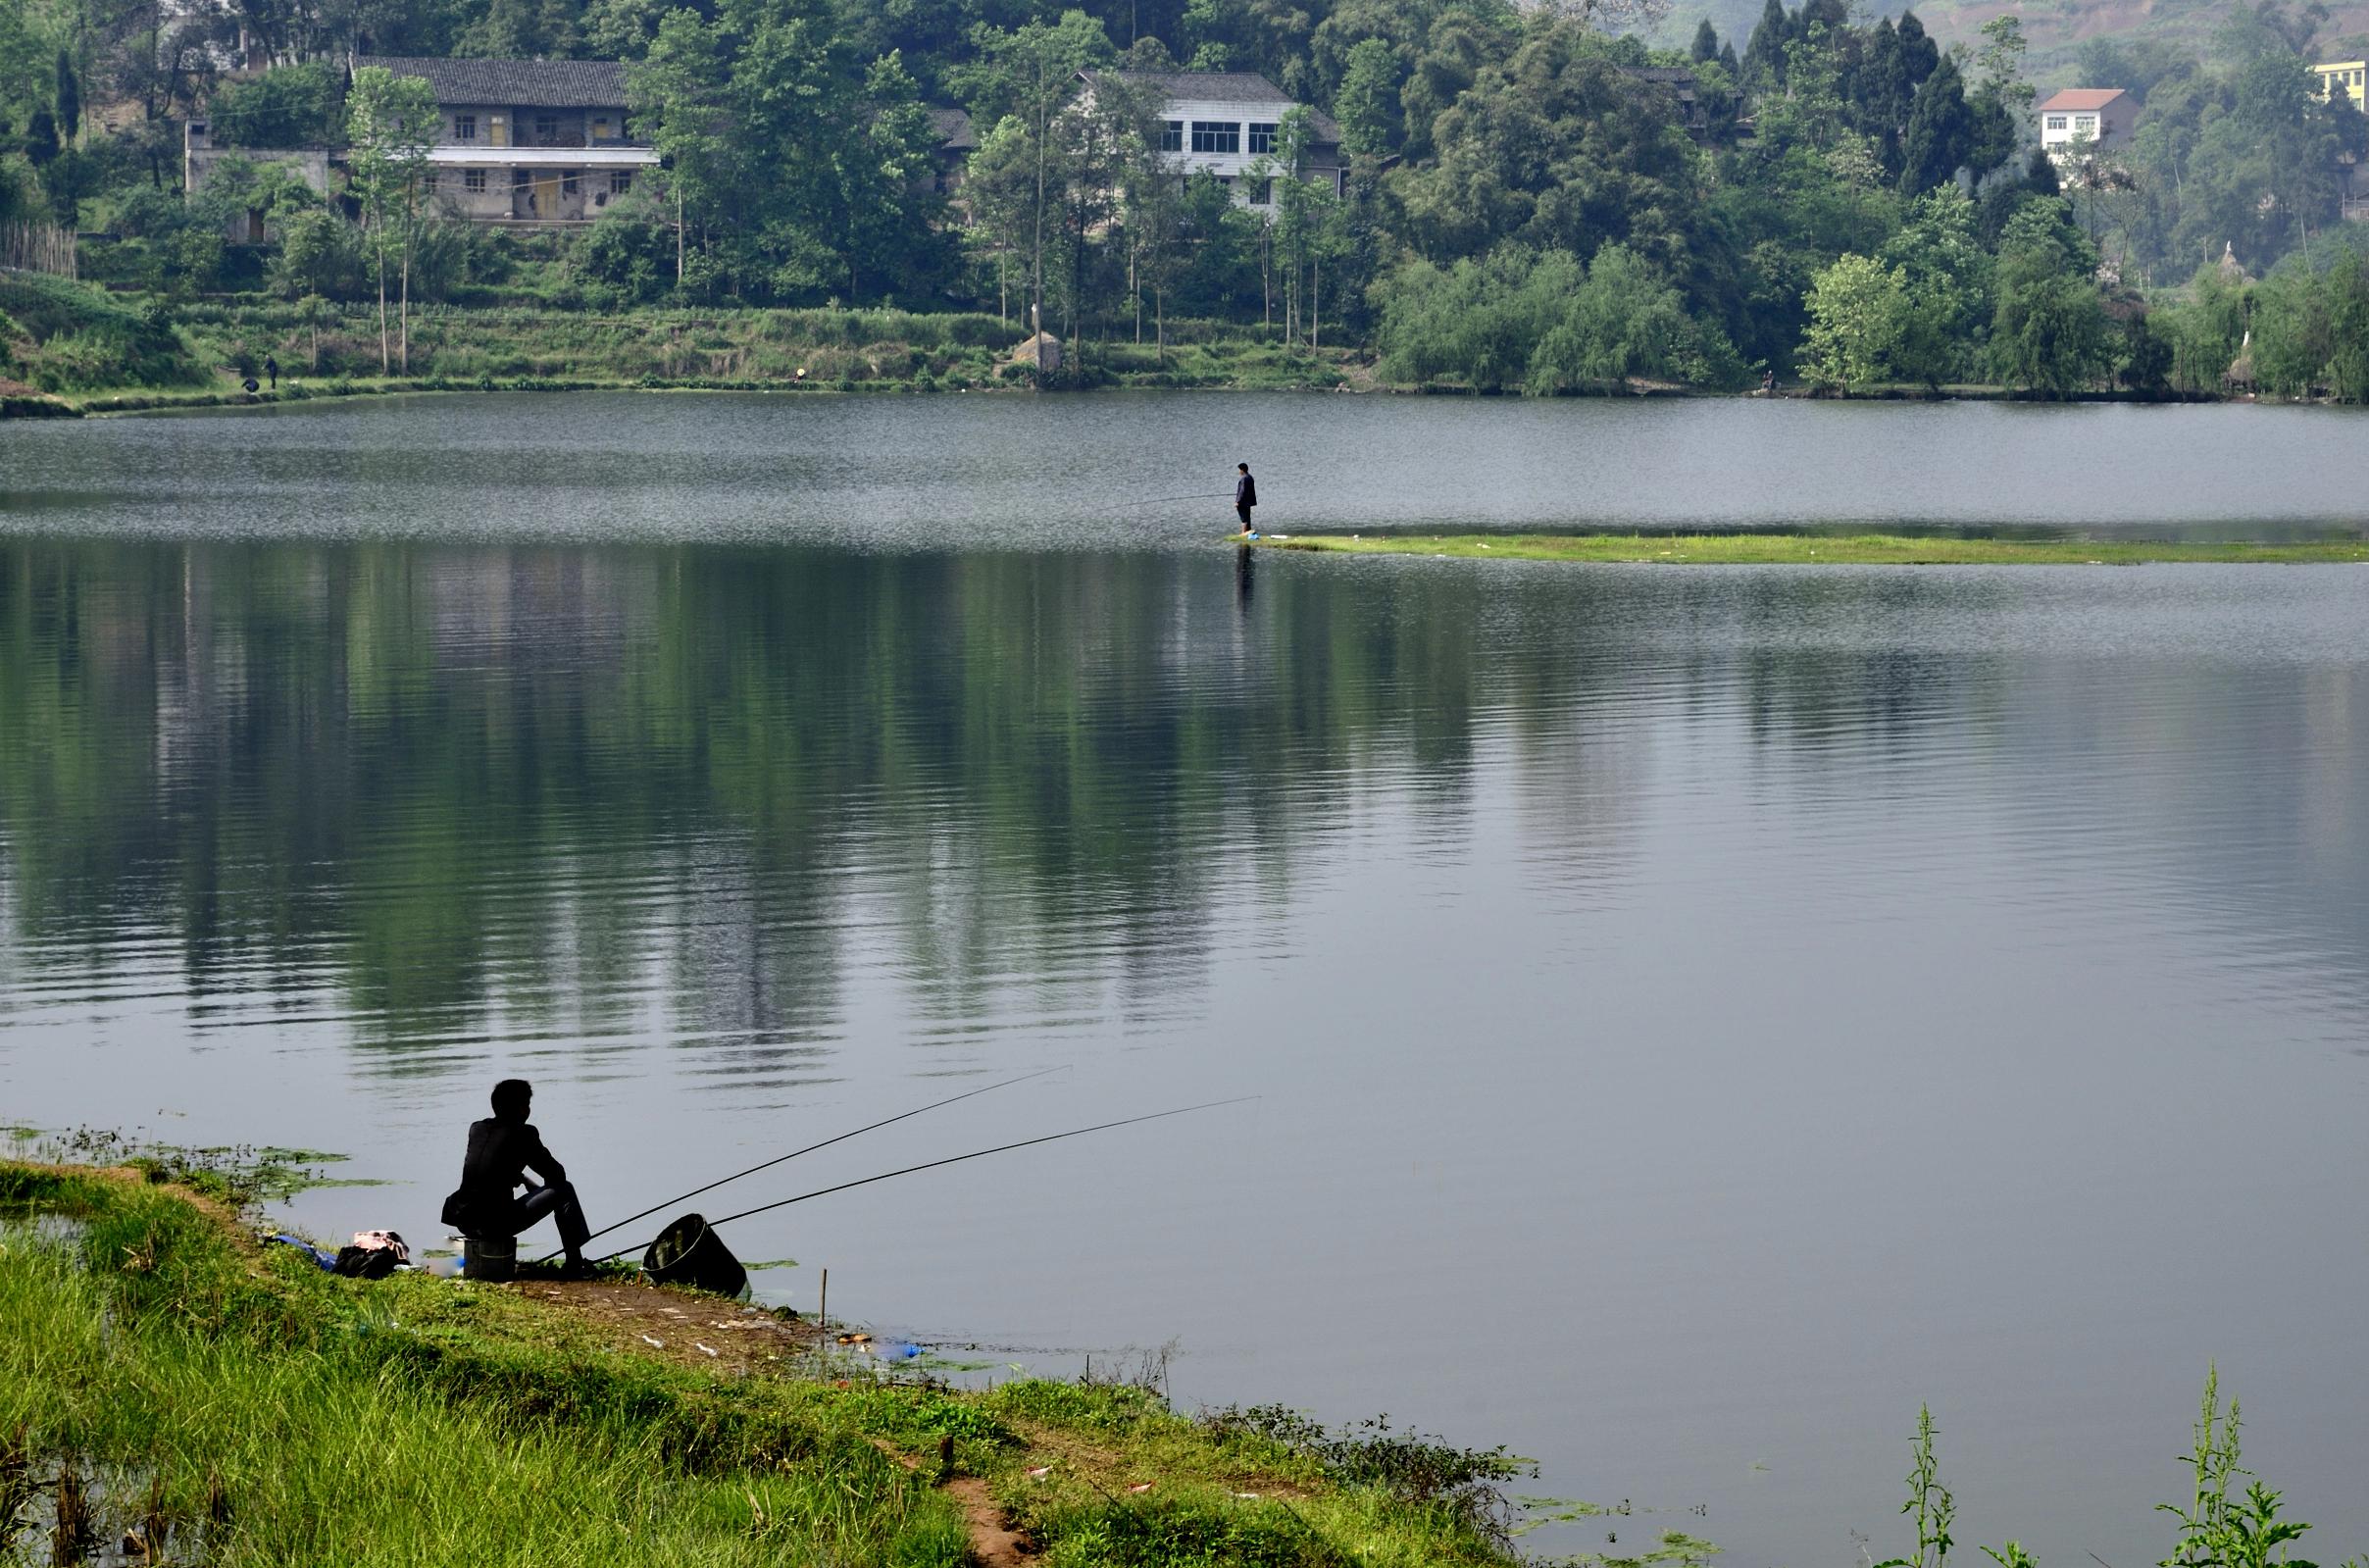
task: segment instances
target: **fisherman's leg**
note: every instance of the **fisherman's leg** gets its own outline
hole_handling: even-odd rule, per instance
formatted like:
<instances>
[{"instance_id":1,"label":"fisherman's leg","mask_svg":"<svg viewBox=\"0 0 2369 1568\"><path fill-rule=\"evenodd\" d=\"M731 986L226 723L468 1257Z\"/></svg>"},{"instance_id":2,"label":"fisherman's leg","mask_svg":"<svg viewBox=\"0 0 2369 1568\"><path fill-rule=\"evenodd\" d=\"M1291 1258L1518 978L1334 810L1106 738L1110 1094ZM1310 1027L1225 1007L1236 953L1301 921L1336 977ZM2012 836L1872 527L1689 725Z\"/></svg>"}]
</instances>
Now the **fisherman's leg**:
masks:
<instances>
[{"instance_id":1,"label":"fisherman's leg","mask_svg":"<svg viewBox=\"0 0 2369 1568\"><path fill-rule=\"evenodd\" d=\"M554 1210L554 1219L567 1258L572 1262L580 1261L583 1249L590 1237L589 1228L572 1184L563 1182L556 1185L560 1193L560 1198Z\"/></svg>"},{"instance_id":2,"label":"fisherman's leg","mask_svg":"<svg viewBox=\"0 0 2369 1568\"><path fill-rule=\"evenodd\" d=\"M571 1183L561 1182L543 1185L525 1195L516 1205L514 1223L520 1232L529 1229L546 1215L553 1217L566 1255L572 1263L580 1258L582 1247L589 1238L589 1230Z\"/></svg>"}]
</instances>

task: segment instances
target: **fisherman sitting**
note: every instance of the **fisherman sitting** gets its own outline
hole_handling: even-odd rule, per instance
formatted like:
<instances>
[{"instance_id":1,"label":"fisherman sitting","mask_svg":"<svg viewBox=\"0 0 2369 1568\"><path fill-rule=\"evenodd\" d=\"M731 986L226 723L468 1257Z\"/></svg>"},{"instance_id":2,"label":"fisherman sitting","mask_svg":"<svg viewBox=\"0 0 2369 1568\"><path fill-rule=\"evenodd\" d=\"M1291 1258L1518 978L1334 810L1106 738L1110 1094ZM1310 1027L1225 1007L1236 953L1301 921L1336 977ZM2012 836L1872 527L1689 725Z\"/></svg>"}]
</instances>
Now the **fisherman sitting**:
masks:
<instances>
[{"instance_id":1,"label":"fisherman sitting","mask_svg":"<svg viewBox=\"0 0 2369 1568\"><path fill-rule=\"evenodd\" d=\"M577 1277L588 1272L581 1252L590 1233L573 1187L528 1118L532 1090L527 1080L509 1079L496 1084L491 1094L492 1117L471 1124L460 1188L445 1200L442 1221L472 1239L512 1239L548 1215L554 1218L565 1252L567 1273ZM525 1178L529 1169L544 1179L540 1187Z\"/></svg>"}]
</instances>

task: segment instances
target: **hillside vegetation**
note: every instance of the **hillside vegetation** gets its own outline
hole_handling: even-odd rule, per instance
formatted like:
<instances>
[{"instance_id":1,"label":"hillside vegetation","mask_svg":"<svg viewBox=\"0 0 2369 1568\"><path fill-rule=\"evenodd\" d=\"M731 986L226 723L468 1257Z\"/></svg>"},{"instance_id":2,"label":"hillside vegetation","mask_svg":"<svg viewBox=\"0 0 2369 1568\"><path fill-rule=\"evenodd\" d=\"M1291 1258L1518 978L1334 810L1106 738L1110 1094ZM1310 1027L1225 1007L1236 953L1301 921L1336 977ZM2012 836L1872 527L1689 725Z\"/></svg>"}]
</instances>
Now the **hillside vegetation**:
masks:
<instances>
[{"instance_id":1,"label":"hillside vegetation","mask_svg":"<svg viewBox=\"0 0 2369 1568\"><path fill-rule=\"evenodd\" d=\"M2230 2L2201 43L2090 39L2078 70L2142 97L2147 114L2128 145L2057 166L2032 145L2041 68L2020 13L1991 16L1974 38L1943 41L1912 11L1869 20L1841 0L1765 1L1746 28L1700 22L1681 49L1604 30L1651 12L1641 0L1571 8L1487 0L1100 0L1060 12L967 0L918 10L836 0L724 0L702 9L646 0L381 0L366 9L250 20L280 63L252 78L220 79L193 22L175 72L155 75L156 40L96 0L56 0L0 15L0 218L105 233L84 247L89 275L198 329L220 309L263 329L296 309L313 370L312 319L371 311L378 379L501 379L480 357L552 379L763 380L828 349L873 349L830 368L832 383L888 378L901 341L910 379L982 380L1036 320L1066 346L1053 386L1140 375L1197 384L1329 384L1329 375L1211 363L1226 335L1317 361L1348 344L1371 352L1385 381L1553 395L1652 382L1733 390L1768 374L1848 395L1878 384L2004 386L2026 396L2363 393L2369 361L2369 286L2344 207L2349 171L2369 158L2369 123L2345 100L2316 102L2306 65L2326 44L2323 13L2283 0ZM433 119L420 78L336 67L347 51L622 58L632 129L666 161L580 232L521 237L451 220L417 155L384 140L390 103ZM1279 112L1262 213L1205 172L1181 180L1162 144L1160 93L1093 71L1256 71L1305 106ZM629 313L884 312L955 319L961 353L940 355L922 329L851 342L769 342L771 324L685 346L674 322L544 366L565 329L486 317L475 354L435 330L435 307L544 308L613 321ZM328 202L272 163L229 158L187 199L169 180L180 119L204 109L230 143L348 142L369 178ZM966 109L978 146L947 190L934 105ZM97 368L72 344L43 352L58 385L87 385ZM1319 172L1320 111L1337 123L1343 178ZM2285 346L2241 364L2247 328ZM86 106L104 93L120 129L101 129ZM127 363L126 386L163 373Z\"/></svg>"}]
</instances>

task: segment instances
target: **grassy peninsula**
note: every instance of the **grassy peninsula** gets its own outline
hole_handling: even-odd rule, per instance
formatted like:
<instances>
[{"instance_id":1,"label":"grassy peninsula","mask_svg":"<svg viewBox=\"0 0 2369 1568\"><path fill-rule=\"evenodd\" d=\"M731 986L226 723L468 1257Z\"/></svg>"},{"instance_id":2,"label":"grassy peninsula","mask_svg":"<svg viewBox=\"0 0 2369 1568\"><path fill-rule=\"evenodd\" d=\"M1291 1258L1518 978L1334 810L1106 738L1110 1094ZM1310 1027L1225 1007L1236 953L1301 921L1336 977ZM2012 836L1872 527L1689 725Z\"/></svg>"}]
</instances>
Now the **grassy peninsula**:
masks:
<instances>
[{"instance_id":1,"label":"grassy peninsula","mask_svg":"<svg viewBox=\"0 0 2369 1568\"><path fill-rule=\"evenodd\" d=\"M2290 542L2020 539L1946 536L1734 533L1685 535L1589 533L1586 534L1298 534L1262 540L1270 548L1360 554L1612 563L1714 565L1808 564L1817 565L2132 565L2147 563L2290 563L2369 562L2369 538Z\"/></svg>"},{"instance_id":2,"label":"grassy peninsula","mask_svg":"<svg viewBox=\"0 0 2369 1568\"><path fill-rule=\"evenodd\" d=\"M796 1564L928 1568L980 1564L1493 1565L1513 1562L1497 1484L1527 1469L1498 1451L1468 1453L1379 1430L1334 1436L1277 1409L1181 1415L1144 1379L954 1389L929 1374L885 1376L805 1325L718 1297L620 1282L475 1285L413 1273L371 1284L332 1277L291 1247L259 1247L224 1186L172 1167L99 1168L0 1160L0 1559L79 1562L129 1537L133 1560L241 1564Z\"/></svg>"}]
</instances>

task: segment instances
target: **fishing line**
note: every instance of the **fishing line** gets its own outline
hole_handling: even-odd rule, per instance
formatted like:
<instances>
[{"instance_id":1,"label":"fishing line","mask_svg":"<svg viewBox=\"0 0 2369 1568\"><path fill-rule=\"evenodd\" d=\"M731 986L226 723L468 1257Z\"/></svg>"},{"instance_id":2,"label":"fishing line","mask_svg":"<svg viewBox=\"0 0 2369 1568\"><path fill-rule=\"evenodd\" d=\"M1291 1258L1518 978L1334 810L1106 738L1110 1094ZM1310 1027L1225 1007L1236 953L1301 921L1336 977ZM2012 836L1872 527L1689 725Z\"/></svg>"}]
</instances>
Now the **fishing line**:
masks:
<instances>
[{"instance_id":1,"label":"fishing line","mask_svg":"<svg viewBox=\"0 0 2369 1568\"><path fill-rule=\"evenodd\" d=\"M602 1236L676 1204L725 1185L803 1155L920 1114L1001 1088L1066 1070L1065 1064L967 1091L874 1123L787 1153L661 1202L590 1234L586 1240ZM556 1250L536 1262L547 1262L561 1254Z\"/></svg>"},{"instance_id":2,"label":"fishing line","mask_svg":"<svg viewBox=\"0 0 2369 1568\"><path fill-rule=\"evenodd\" d=\"M912 1166L818 1189L706 1222L710 1231L728 1223L811 1199L886 1180L1012 1150L1099 1132L1259 1099L1258 1095L1235 1097L1109 1122L1000 1145ZM626 1247L591 1261L604 1262L643 1248Z\"/></svg>"},{"instance_id":3,"label":"fishing line","mask_svg":"<svg viewBox=\"0 0 2369 1568\"><path fill-rule=\"evenodd\" d=\"M1124 503L1127 507L1143 507L1189 499L1223 498L1231 496L1234 492L1230 490L1218 492L1196 492L1191 494L1134 500Z\"/></svg>"}]
</instances>

